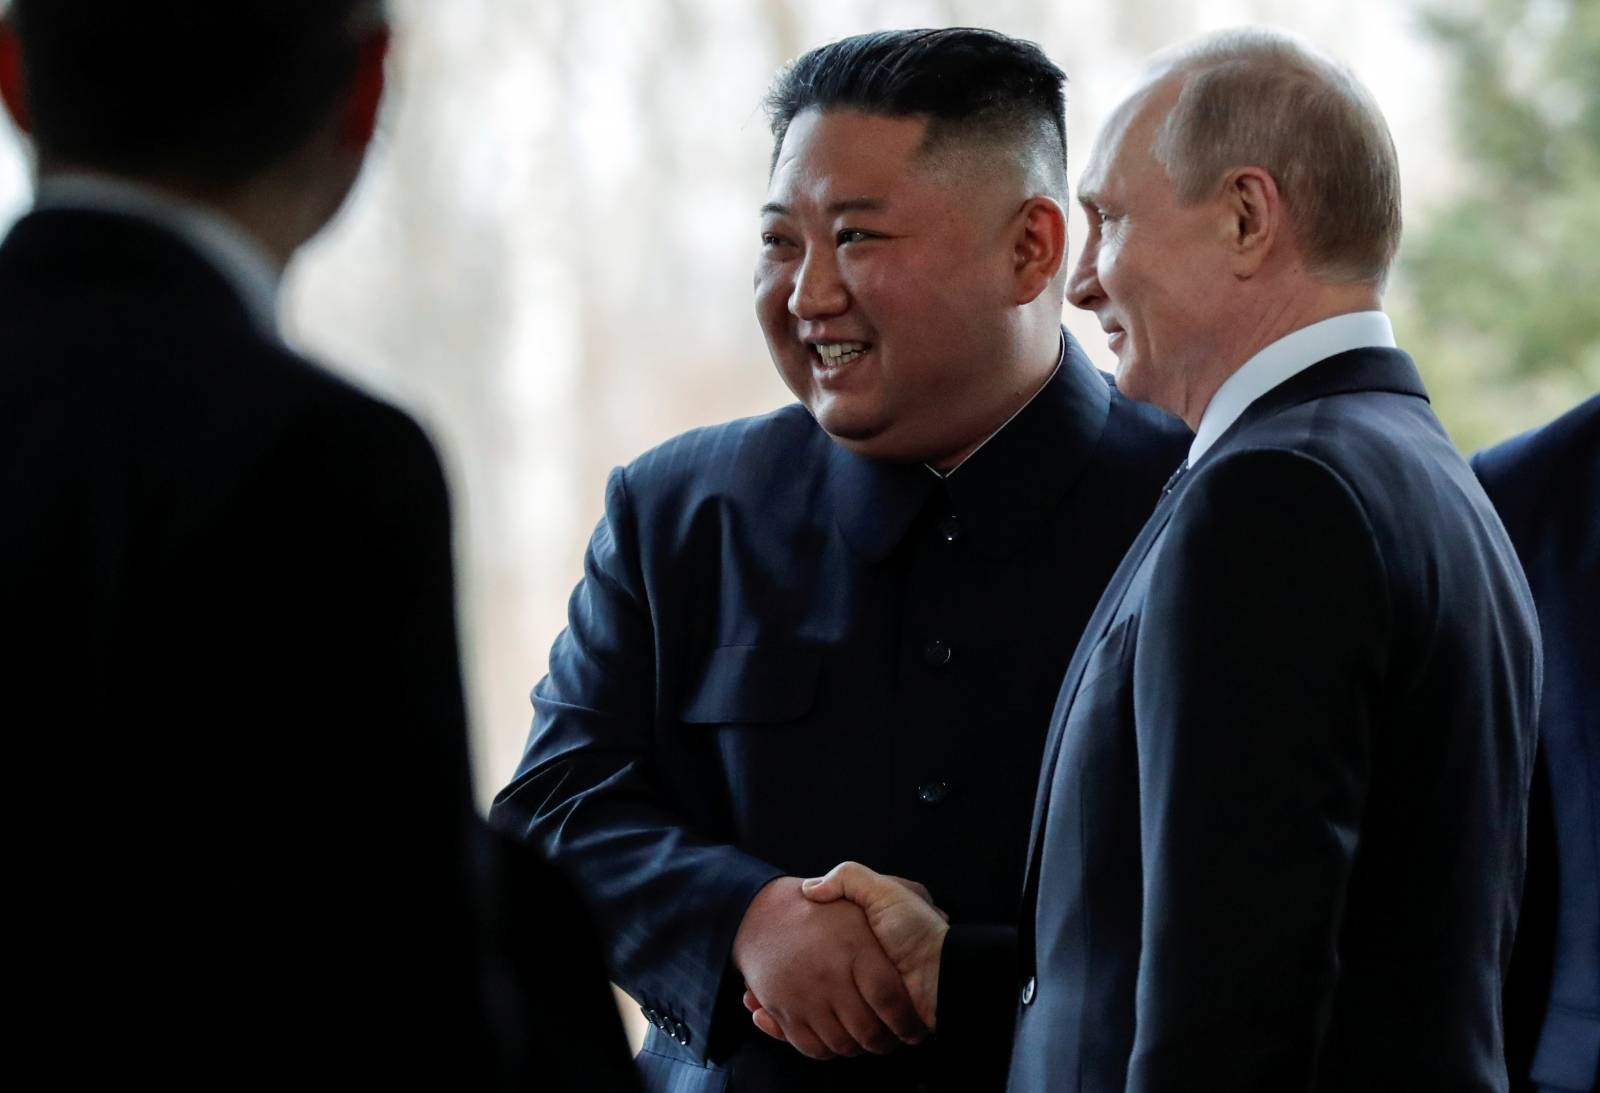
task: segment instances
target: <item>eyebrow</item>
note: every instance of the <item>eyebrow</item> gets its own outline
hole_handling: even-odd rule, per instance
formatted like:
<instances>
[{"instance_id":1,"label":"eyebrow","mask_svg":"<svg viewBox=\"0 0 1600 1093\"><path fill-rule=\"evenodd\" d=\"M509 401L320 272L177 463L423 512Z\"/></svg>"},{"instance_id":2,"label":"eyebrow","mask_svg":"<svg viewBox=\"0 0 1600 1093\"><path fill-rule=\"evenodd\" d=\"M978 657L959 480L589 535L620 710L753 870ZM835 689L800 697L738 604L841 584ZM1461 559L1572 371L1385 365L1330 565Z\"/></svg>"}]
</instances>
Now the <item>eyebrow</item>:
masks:
<instances>
[{"instance_id":1,"label":"eyebrow","mask_svg":"<svg viewBox=\"0 0 1600 1093\"><path fill-rule=\"evenodd\" d=\"M868 197L856 197L839 200L829 204L825 210L829 215L836 215L847 212L874 211L883 211L888 207L888 203L880 199ZM768 202L761 206L760 212L764 215L788 215L791 210L785 205L775 202Z\"/></svg>"}]
</instances>

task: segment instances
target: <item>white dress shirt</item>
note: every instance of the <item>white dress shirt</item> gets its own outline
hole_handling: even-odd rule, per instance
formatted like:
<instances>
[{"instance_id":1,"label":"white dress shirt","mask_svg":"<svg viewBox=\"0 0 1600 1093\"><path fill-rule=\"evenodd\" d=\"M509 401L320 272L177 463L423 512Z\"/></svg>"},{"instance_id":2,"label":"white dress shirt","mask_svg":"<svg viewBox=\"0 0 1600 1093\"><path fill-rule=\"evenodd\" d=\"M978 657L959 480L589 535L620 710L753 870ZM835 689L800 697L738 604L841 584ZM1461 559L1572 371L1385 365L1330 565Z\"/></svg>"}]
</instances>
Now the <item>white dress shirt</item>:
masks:
<instances>
[{"instance_id":1,"label":"white dress shirt","mask_svg":"<svg viewBox=\"0 0 1600 1093\"><path fill-rule=\"evenodd\" d=\"M95 175L65 173L41 179L34 205L36 210L75 209L116 213L153 222L185 240L232 286L263 333L277 336L277 297L281 271L262 245L241 228L219 214L134 183Z\"/></svg>"},{"instance_id":2,"label":"white dress shirt","mask_svg":"<svg viewBox=\"0 0 1600 1093\"><path fill-rule=\"evenodd\" d=\"M1203 413L1190 449L1186 465L1193 465L1255 400L1309 367L1336 354L1360 348L1396 348L1391 322L1382 311L1365 311L1336 316L1294 331L1265 347L1247 361L1218 388Z\"/></svg>"}]
</instances>

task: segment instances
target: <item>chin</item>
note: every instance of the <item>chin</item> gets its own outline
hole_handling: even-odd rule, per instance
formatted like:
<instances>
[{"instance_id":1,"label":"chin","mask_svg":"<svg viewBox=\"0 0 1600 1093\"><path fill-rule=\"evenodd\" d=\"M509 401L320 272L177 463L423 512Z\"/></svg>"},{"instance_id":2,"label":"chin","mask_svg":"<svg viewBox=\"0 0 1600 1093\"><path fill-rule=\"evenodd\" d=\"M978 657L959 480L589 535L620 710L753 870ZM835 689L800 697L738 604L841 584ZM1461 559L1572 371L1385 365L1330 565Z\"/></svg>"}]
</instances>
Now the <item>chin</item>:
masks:
<instances>
[{"instance_id":1,"label":"chin","mask_svg":"<svg viewBox=\"0 0 1600 1093\"><path fill-rule=\"evenodd\" d=\"M851 454L864 458L886 463L904 463L931 462L931 458L903 448L895 443L887 441L880 435L856 438L849 438L829 433L830 439Z\"/></svg>"},{"instance_id":2,"label":"chin","mask_svg":"<svg viewBox=\"0 0 1600 1093\"><path fill-rule=\"evenodd\" d=\"M942 450L929 450L928 445L900 431L884 427L844 432L823 426L831 440L850 453L861 457L888 463L935 463L940 459Z\"/></svg>"},{"instance_id":3,"label":"chin","mask_svg":"<svg viewBox=\"0 0 1600 1093\"><path fill-rule=\"evenodd\" d=\"M1140 401L1148 401L1148 392L1144 380L1143 369L1119 357L1118 363L1113 375L1117 389L1126 397Z\"/></svg>"},{"instance_id":4,"label":"chin","mask_svg":"<svg viewBox=\"0 0 1600 1093\"><path fill-rule=\"evenodd\" d=\"M823 430L834 440L852 450L860 450L864 447L869 447L881 436L882 430L859 420L854 420L844 415L826 412L813 415Z\"/></svg>"},{"instance_id":5,"label":"chin","mask_svg":"<svg viewBox=\"0 0 1600 1093\"><path fill-rule=\"evenodd\" d=\"M811 391L802 401L819 425L834 439L842 441L866 440L884 431L885 424L876 408L849 397L839 397L838 393L823 391Z\"/></svg>"},{"instance_id":6,"label":"chin","mask_svg":"<svg viewBox=\"0 0 1600 1093\"><path fill-rule=\"evenodd\" d=\"M824 410L821 414L813 410L813 415L819 425L832 441L854 454L875 459L896 459L894 438L881 422Z\"/></svg>"}]
</instances>

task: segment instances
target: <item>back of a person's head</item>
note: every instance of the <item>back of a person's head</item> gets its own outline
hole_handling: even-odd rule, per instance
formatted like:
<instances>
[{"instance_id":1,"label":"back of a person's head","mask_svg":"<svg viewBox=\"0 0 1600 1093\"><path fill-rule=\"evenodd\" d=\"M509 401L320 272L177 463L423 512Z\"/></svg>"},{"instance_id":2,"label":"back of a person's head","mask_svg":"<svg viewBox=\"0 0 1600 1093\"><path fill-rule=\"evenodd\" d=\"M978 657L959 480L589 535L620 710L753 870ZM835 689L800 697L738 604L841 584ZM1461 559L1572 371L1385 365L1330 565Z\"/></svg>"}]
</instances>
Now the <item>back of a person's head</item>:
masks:
<instances>
[{"instance_id":1,"label":"back of a person's head","mask_svg":"<svg viewBox=\"0 0 1600 1093\"><path fill-rule=\"evenodd\" d=\"M1150 70L1184 80L1176 102L1155 136L1154 153L1175 183L1181 201L1196 201L1214 194L1229 169L1249 164L1268 168L1282 192L1299 245L1313 271L1332 282L1383 283L1398 248L1402 226L1399 163L1386 121L1375 99L1349 70L1295 36L1268 28L1254 27L1217 32L1157 54Z\"/></svg>"},{"instance_id":2,"label":"back of a person's head","mask_svg":"<svg viewBox=\"0 0 1600 1093\"><path fill-rule=\"evenodd\" d=\"M139 178L181 179L199 185L228 186L248 180L298 148L326 118L346 88L354 71L360 23L382 20L382 0L13 0L8 14L22 45L32 134L41 156L52 162Z\"/></svg>"}]
</instances>

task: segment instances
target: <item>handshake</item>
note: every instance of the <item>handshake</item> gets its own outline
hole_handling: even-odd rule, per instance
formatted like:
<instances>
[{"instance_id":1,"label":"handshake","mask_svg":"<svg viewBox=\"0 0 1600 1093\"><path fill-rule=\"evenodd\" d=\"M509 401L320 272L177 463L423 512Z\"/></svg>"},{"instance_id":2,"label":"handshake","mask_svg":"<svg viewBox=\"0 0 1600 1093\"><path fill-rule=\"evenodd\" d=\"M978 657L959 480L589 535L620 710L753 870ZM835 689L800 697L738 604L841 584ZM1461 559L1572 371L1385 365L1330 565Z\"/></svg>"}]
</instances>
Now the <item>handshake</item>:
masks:
<instances>
[{"instance_id":1,"label":"handshake","mask_svg":"<svg viewBox=\"0 0 1600 1093\"><path fill-rule=\"evenodd\" d=\"M855 862L844 862L819 879L778 878L760 890L744 916L733 945L733 959L745 981L744 1003L758 1029L814 1059L888 1053L903 1043L917 1044L935 1028L939 965L948 919L922 884L877 873Z\"/></svg>"}]
</instances>

